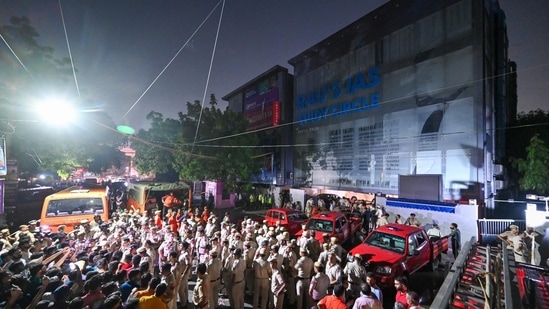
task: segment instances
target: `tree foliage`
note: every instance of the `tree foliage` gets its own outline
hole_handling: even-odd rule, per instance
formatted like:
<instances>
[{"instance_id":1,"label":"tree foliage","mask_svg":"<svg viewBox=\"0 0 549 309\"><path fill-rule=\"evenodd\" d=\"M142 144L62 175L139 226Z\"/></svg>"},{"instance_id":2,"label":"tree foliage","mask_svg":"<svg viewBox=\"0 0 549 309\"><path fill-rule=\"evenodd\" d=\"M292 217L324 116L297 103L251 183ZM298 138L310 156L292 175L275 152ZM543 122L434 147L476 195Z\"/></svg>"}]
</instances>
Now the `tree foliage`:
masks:
<instances>
[{"instance_id":1,"label":"tree foliage","mask_svg":"<svg viewBox=\"0 0 549 309\"><path fill-rule=\"evenodd\" d=\"M520 181L523 176L516 163L518 159L525 159L527 156L527 148L531 139L537 134L539 139L543 140L545 144L549 144L549 112L538 109L527 113L523 112L519 113L514 124L506 130L506 151L505 155L506 161L502 162L506 167L508 183L506 194L510 194L509 199L518 195L521 189Z\"/></svg>"},{"instance_id":2,"label":"tree foliage","mask_svg":"<svg viewBox=\"0 0 549 309\"><path fill-rule=\"evenodd\" d=\"M549 193L549 150L544 141L540 139L538 133L530 139L530 143L526 149L527 155L526 159L516 159L515 163L522 176L519 181L521 189L531 191L536 194L544 194Z\"/></svg>"},{"instance_id":3,"label":"tree foliage","mask_svg":"<svg viewBox=\"0 0 549 309\"><path fill-rule=\"evenodd\" d=\"M158 180L175 181L179 177L174 161L176 156L175 151L175 144L181 139L182 133L182 128L181 121L177 119L166 118L160 113L152 111L145 118L151 122L151 127L147 130L141 129L132 140L132 148L137 152L134 160L136 169L142 174L155 173Z\"/></svg>"},{"instance_id":4,"label":"tree foliage","mask_svg":"<svg viewBox=\"0 0 549 309\"><path fill-rule=\"evenodd\" d=\"M119 166L123 155L117 148L124 139L116 133L114 122L104 112L82 113L78 119L60 119L55 121L59 126L52 126L42 121L42 115L37 114L35 104L42 103L50 96L64 97L80 110L96 109L91 100L73 95L75 87L73 83L71 61L67 58L57 58L53 48L39 44L39 34L32 26L28 17L11 17L9 25L0 26L0 33L5 41L0 50L0 122L0 134L7 136L7 150L9 158L18 160L20 172L32 173L46 170L57 171L59 175L67 177L74 169L82 167L94 172L103 171L113 166Z\"/></svg>"},{"instance_id":5,"label":"tree foliage","mask_svg":"<svg viewBox=\"0 0 549 309\"><path fill-rule=\"evenodd\" d=\"M159 113L151 112L148 118L151 122L151 128L147 131L141 129L132 145L136 151L136 166L140 172L167 172L171 170L176 171L181 179L192 180L223 180L228 188L234 188L238 182L248 182L250 174L258 171L262 161L256 157L262 152L258 148L259 139L256 134L250 134L246 133L249 123L241 114L233 112L227 109L223 112L218 108L216 98L212 94L208 107L202 108L202 104L198 101L187 103L187 113L178 112L179 120L165 118Z\"/></svg>"}]
</instances>

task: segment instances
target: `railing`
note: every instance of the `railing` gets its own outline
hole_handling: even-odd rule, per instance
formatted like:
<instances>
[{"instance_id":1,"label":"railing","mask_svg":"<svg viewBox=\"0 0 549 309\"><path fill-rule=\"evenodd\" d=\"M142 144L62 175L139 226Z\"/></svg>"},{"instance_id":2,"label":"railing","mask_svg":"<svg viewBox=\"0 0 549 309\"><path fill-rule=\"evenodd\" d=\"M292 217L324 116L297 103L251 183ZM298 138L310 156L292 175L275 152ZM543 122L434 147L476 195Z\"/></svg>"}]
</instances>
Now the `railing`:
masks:
<instances>
[{"instance_id":1,"label":"railing","mask_svg":"<svg viewBox=\"0 0 549 309\"><path fill-rule=\"evenodd\" d=\"M513 224L519 226L519 231L524 231L526 228L526 224L525 220L501 219L477 219L477 224L479 236L479 244L500 244L500 241L497 237L498 235L507 230L508 230L509 226Z\"/></svg>"},{"instance_id":2,"label":"railing","mask_svg":"<svg viewBox=\"0 0 549 309\"><path fill-rule=\"evenodd\" d=\"M475 240L473 236L470 241L467 241L464 245L439 290L435 298L430 307L431 308L446 308L449 306L451 298L453 298L459 280L461 275L461 271L467 259Z\"/></svg>"},{"instance_id":3,"label":"railing","mask_svg":"<svg viewBox=\"0 0 549 309\"><path fill-rule=\"evenodd\" d=\"M503 262L503 274L504 296L505 308L513 308L512 290L511 288L512 284L511 277L511 271L509 265L509 253L506 244L502 242Z\"/></svg>"},{"instance_id":4,"label":"railing","mask_svg":"<svg viewBox=\"0 0 549 309\"><path fill-rule=\"evenodd\" d=\"M490 308L513 308L513 298L511 290L512 284L511 280L512 276L509 266L508 255L506 244L502 244L503 252L496 248L489 246L479 246L472 237L471 240L466 242L462 250L456 259L440 289L430 307L431 308L455 308L456 305L464 306L471 305L483 307L485 302ZM503 289L501 289L501 284L503 280ZM499 292L503 290L504 296Z\"/></svg>"}]
</instances>

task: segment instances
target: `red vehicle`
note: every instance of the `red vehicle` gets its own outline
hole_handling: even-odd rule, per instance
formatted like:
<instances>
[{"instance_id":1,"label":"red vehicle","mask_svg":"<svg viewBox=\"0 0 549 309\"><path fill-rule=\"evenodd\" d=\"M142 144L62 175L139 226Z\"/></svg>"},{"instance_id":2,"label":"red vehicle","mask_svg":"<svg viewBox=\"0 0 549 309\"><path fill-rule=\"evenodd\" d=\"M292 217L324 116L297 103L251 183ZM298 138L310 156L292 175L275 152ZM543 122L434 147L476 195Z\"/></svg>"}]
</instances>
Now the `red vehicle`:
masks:
<instances>
[{"instance_id":1,"label":"red vehicle","mask_svg":"<svg viewBox=\"0 0 549 309\"><path fill-rule=\"evenodd\" d=\"M376 229L360 244L348 252L350 257L356 254L360 254L362 256L368 271L373 271L379 283L384 286L392 286L396 277L402 275L409 275L426 266L430 266L433 270L438 269L441 259L441 253L448 251L448 238L446 237L436 241L430 241L424 229L412 226L397 224L389 224Z\"/></svg>"},{"instance_id":2,"label":"red vehicle","mask_svg":"<svg viewBox=\"0 0 549 309\"><path fill-rule=\"evenodd\" d=\"M358 233L361 228L361 220L357 218L346 215L344 212L335 212L325 212L319 213L310 217L306 224L305 230L315 231L315 238L321 242L322 242L324 233L328 233L329 237L337 237L340 244L352 239L358 239ZM299 231L296 235L301 236L303 231Z\"/></svg>"},{"instance_id":3,"label":"red vehicle","mask_svg":"<svg viewBox=\"0 0 549 309\"><path fill-rule=\"evenodd\" d=\"M299 231L302 229L302 224L307 220L307 216L302 212L297 210L286 208L274 208L272 209L268 209L266 213L265 218L269 227L273 226L276 227L278 223L286 229L291 235L295 235Z\"/></svg>"}]
</instances>

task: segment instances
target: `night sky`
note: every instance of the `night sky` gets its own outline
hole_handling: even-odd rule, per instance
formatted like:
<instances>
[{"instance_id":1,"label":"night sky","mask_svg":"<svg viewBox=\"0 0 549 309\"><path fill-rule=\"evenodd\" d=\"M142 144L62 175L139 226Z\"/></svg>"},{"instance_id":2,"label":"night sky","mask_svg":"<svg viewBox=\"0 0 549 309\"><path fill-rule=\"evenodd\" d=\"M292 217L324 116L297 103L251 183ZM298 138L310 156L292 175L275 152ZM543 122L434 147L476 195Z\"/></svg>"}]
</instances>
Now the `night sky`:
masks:
<instances>
[{"instance_id":1,"label":"night sky","mask_svg":"<svg viewBox=\"0 0 549 309\"><path fill-rule=\"evenodd\" d=\"M217 43L216 36L223 3L217 0L170 1L134 0L83 0L73 1L61 0L68 37L82 97L102 106L117 124L128 124L137 128L149 127L145 115L152 110L160 112L166 117L177 118L177 111L185 111L187 102L192 102L214 93L220 103L222 97L275 65L281 65L293 71L287 61L298 54L388 1L376 0L315 1L297 0L259 1L253 0L237 0L225 1ZM506 14L509 40L509 58L518 64L519 112L540 108L549 111L549 38L546 33L549 26L549 0L500 0L500 5ZM6 25L10 16L27 16L40 35L41 43L55 48L58 57L68 56L60 10L57 0L0 0L0 23ZM194 36L153 85L146 90L196 30ZM217 44L208 86L205 90L214 43ZM205 20L203 26L197 31L198 27ZM226 108L223 101L219 107Z\"/></svg>"}]
</instances>

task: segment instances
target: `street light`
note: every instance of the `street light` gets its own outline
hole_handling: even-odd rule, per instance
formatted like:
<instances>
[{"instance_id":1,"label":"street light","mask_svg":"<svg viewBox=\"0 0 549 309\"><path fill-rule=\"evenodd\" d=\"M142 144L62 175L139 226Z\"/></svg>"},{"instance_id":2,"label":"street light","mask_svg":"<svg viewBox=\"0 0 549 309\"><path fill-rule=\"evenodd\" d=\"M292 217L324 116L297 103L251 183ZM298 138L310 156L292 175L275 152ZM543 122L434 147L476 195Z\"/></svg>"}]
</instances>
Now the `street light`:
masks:
<instances>
[{"instance_id":1,"label":"street light","mask_svg":"<svg viewBox=\"0 0 549 309\"><path fill-rule=\"evenodd\" d=\"M69 122L73 122L78 116L78 112L73 105L62 99L54 98L49 98L41 103L36 105L35 110L36 114L42 119L39 120L47 122L51 124L61 124ZM66 121L60 121L61 116Z\"/></svg>"}]
</instances>

